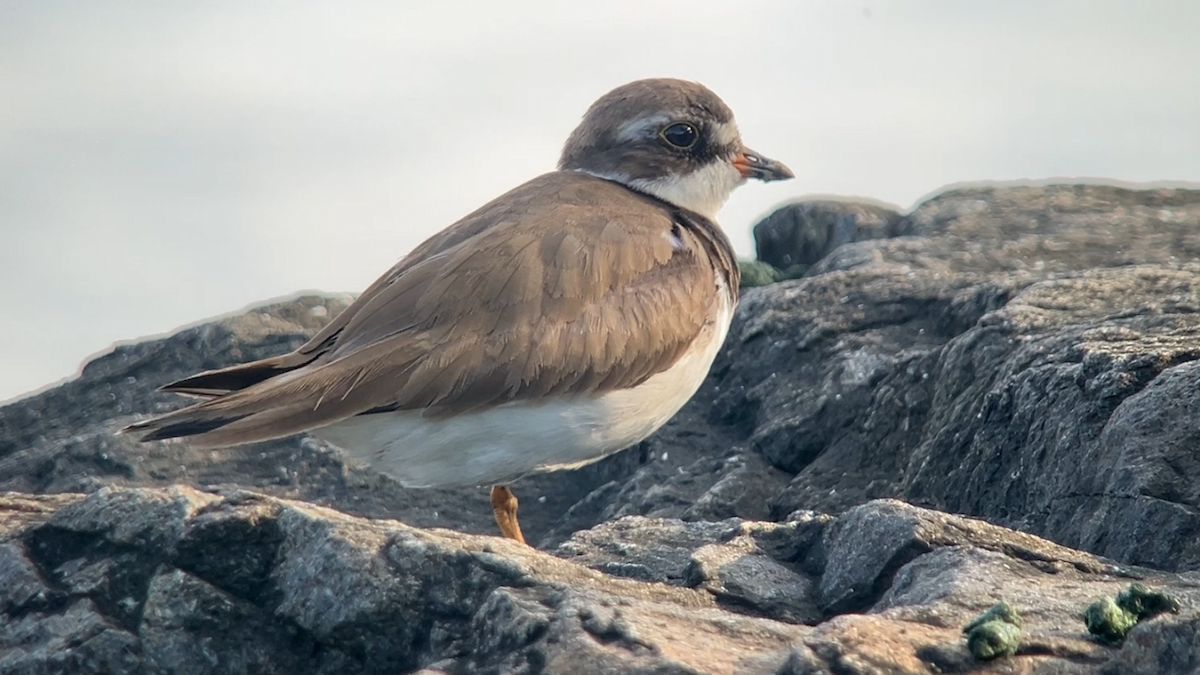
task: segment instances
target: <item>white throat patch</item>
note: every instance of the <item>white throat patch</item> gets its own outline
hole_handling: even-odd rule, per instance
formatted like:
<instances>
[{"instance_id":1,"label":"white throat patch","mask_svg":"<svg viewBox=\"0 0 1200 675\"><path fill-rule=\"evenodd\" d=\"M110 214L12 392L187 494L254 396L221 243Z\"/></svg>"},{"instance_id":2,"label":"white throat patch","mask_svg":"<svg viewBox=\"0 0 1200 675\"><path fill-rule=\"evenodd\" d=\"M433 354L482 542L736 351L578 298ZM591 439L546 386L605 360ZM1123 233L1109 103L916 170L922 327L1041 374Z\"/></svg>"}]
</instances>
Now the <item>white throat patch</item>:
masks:
<instances>
[{"instance_id":1,"label":"white throat patch","mask_svg":"<svg viewBox=\"0 0 1200 675\"><path fill-rule=\"evenodd\" d=\"M620 181L632 188L652 195L677 206L693 211L715 222L718 212L736 187L746 180L731 163L723 161L715 161L691 173L679 176L650 180L644 179Z\"/></svg>"}]
</instances>

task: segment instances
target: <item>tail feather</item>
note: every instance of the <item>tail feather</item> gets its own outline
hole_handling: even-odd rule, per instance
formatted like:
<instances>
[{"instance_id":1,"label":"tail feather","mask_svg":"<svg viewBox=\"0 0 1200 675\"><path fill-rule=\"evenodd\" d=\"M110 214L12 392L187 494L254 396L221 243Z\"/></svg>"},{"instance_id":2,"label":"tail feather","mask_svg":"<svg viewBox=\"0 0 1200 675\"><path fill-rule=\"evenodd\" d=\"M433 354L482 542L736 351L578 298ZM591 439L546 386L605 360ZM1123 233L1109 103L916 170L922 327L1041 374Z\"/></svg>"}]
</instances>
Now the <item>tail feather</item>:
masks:
<instances>
[{"instance_id":1,"label":"tail feather","mask_svg":"<svg viewBox=\"0 0 1200 675\"><path fill-rule=\"evenodd\" d=\"M199 448L214 448L235 446L281 438L305 431L329 421L323 417L303 414L311 411L311 403L307 402L279 407L255 407L249 411L231 411L213 407L212 403L224 403L226 396L127 426L120 433L136 434L141 442L155 441L186 437L192 446Z\"/></svg>"},{"instance_id":2,"label":"tail feather","mask_svg":"<svg viewBox=\"0 0 1200 675\"><path fill-rule=\"evenodd\" d=\"M314 356L296 353L199 375L168 385L164 390L201 396L208 399L189 407L131 425L121 431L141 435L143 441L188 437L191 444L199 448L233 446L281 438L332 424L365 412L389 409L411 375L415 359L425 353L424 342L415 341L396 344L389 342L368 346L341 358L322 363ZM389 367L380 369L379 363L387 363ZM231 391L227 389L252 383Z\"/></svg>"},{"instance_id":3,"label":"tail feather","mask_svg":"<svg viewBox=\"0 0 1200 675\"><path fill-rule=\"evenodd\" d=\"M281 381L277 377L308 365L318 355L293 353L204 372L161 386L158 390L203 398L204 402L128 426L119 431L123 434L140 434L139 441L146 442L191 436L196 446L236 445L290 435L289 433L278 433L259 438L251 436L221 443L209 442L217 431L237 422L262 415L268 409L252 404L241 409L230 404L249 397L239 394L255 387L269 391ZM269 399L259 401L267 405Z\"/></svg>"},{"instance_id":4,"label":"tail feather","mask_svg":"<svg viewBox=\"0 0 1200 675\"><path fill-rule=\"evenodd\" d=\"M376 407L379 391L392 392L394 386L391 378L380 378L374 389L363 386L363 368L373 360L373 354L365 353L351 357L352 368L335 368L330 364L293 368L282 374L264 379L243 389L221 394L209 394L209 399L194 405L128 426L121 432L141 435L139 440L148 441L185 437L196 447L225 447L281 438L333 423ZM211 391L219 387L184 385L171 390ZM223 371L214 371L214 376L224 377Z\"/></svg>"},{"instance_id":5,"label":"tail feather","mask_svg":"<svg viewBox=\"0 0 1200 675\"><path fill-rule=\"evenodd\" d=\"M208 419L183 419L173 422L164 417L131 425L121 429L121 433L133 433L148 432L139 437L140 441L145 442L205 434L223 427L244 418L244 416L233 416Z\"/></svg>"},{"instance_id":6,"label":"tail feather","mask_svg":"<svg viewBox=\"0 0 1200 675\"><path fill-rule=\"evenodd\" d=\"M311 363L316 358L315 354L290 353L285 355L200 373L162 386L159 391L183 394L207 398L216 397L245 389Z\"/></svg>"}]
</instances>

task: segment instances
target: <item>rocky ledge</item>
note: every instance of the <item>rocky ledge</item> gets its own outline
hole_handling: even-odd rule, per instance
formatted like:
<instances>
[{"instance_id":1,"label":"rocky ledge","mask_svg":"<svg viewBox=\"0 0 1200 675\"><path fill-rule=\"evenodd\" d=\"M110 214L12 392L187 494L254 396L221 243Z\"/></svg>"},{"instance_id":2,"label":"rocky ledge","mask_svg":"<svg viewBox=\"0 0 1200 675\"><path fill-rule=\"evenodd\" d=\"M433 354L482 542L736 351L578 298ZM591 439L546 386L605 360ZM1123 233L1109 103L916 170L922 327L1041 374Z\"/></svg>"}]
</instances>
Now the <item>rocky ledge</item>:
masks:
<instances>
[{"instance_id":1,"label":"rocky ledge","mask_svg":"<svg viewBox=\"0 0 1200 675\"><path fill-rule=\"evenodd\" d=\"M575 534L549 554L497 538L353 517L325 508L242 490L215 493L177 488L104 488L90 495L0 496L8 537L0 547L4 622L0 629L0 670L7 673L78 672L279 673L413 672L432 673L946 673L951 672L1160 673L1159 664L1193 654L1200 643L1196 613L1136 625L1118 650L1088 638L1080 614L1091 600L1117 593L1134 578L1161 588L1189 607L1200 603L1200 577L1127 567L1001 527L887 500L874 500L835 517L800 511L784 522L678 520L630 516ZM981 665L967 651L960 627L1000 598L1025 616L1015 656Z\"/></svg>"},{"instance_id":2,"label":"rocky ledge","mask_svg":"<svg viewBox=\"0 0 1200 675\"><path fill-rule=\"evenodd\" d=\"M746 290L727 344L702 391L665 429L639 446L583 470L528 478L514 486L533 551L492 537L486 490L407 491L304 437L219 452L195 450L182 441L141 447L111 432L130 420L181 404L152 390L183 374L292 349L345 305L346 297L300 297L152 340L121 346L94 360L76 380L0 408L0 509L0 673L282 672L587 673L1191 673L1200 668L1200 454L1200 377L1200 191L1056 185L947 190L905 215L874 204L816 201L787 205L755 227L761 265L793 279ZM1123 640L1092 640L1080 615L1091 601L1115 596L1134 580L1171 595L1180 610L1137 623ZM1014 654L990 661L974 660L960 627L1002 599L1023 617Z\"/></svg>"}]
</instances>

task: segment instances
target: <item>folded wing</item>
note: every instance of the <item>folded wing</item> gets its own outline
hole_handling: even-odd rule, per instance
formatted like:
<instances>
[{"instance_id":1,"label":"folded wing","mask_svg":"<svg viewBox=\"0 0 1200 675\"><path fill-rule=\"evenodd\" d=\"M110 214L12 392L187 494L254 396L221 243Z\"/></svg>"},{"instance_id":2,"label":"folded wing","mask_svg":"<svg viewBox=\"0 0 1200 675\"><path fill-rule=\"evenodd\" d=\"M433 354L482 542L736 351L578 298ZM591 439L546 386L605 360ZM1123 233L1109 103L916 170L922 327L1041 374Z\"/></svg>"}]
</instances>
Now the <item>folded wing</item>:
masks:
<instances>
[{"instance_id":1,"label":"folded wing","mask_svg":"<svg viewBox=\"0 0 1200 675\"><path fill-rule=\"evenodd\" d=\"M636 208L620 203L533 199L521 209L511 209L421 257L410 256L376 283L309 344L288 355L188 378L166 389L210 397L202 403L129 428L149 440L189 435L200 446L233 445L281 437L361 414L419 409L430 415L455 415L478 407L557 394L585 396L633 386L673 365L700 333L718 301L718 274L736 274L723 236L709 225L697 229L666 207L631 196Z\"/></svg>"}]
</instances>

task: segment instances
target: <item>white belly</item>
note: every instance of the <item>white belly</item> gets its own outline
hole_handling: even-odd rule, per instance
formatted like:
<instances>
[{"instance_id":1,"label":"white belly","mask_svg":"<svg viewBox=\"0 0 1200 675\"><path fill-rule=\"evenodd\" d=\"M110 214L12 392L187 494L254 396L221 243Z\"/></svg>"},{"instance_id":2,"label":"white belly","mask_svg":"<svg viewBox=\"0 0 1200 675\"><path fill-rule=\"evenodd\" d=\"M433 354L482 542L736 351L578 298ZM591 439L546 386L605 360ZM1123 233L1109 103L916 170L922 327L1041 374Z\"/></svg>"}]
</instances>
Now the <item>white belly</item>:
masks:
<instances>
[{"instance_id":1,"label":"white belly","mask_svg":"<svg viewBox=\"0 0 1200 675\"><path fill-rule=\"evenodd\" d=\"M582 466L639 442L661 427L690 399L705 378L727 332L732 313L732 305L724 306L710 332L671 368L652 377L636 388L542 402L519 401L439 420L426 419L418 410L356 416L310 433L344 450L351 458L391 476L407 487L441 487L501 484L527 474Z\"/></svg>"}]
</instances>

